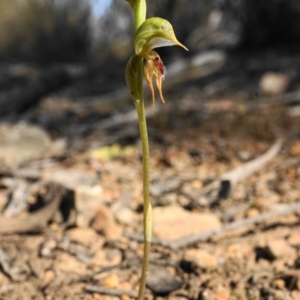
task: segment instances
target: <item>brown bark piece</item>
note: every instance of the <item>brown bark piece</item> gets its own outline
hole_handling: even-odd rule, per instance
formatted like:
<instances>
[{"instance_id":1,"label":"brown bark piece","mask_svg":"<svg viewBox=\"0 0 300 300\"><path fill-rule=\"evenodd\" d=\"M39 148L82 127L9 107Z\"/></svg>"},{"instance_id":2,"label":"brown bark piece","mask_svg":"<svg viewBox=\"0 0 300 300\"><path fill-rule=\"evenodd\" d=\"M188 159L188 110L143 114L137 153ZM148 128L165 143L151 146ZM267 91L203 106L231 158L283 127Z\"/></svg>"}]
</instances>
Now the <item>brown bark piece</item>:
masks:
<instances>
[{"instance_id":1,"label":"brown bark piece","mask_svg":"<svg viewBox=\"0 0 300 300\"><path fill-rule=\"evenodd\" d=\"M20 232L18 233L25 232L34 231L45 226L53 216L60 204L63 197L66 192L66 188L56 184L50 184L49 186L48 193L47 197L51 202L35 212L34 212L23 218L12 218L0 217L0 234L10 234Z\"/></svg>"}]
</instances>

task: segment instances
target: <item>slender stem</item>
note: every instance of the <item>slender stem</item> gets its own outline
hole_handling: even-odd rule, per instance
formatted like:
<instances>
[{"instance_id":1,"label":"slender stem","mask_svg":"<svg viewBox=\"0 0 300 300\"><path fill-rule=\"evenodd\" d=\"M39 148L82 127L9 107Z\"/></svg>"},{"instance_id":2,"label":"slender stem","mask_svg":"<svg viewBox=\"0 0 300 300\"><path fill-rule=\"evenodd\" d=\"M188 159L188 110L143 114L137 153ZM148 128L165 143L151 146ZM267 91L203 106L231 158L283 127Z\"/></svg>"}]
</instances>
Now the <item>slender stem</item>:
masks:
<instances>
[{"instance_id":1,"label":"slender stem","mask_svg":"<svg viewBox=\"0 0 300 300\"><path fill-rule=\"evenodd\" d=\"M138 118L141 139L142 143L143 163L143 188L144 210L143 218L144 242L144 254L139 288L137 300L143 300L145 291L149 262L150 251L152 231L152 209L149 197L149 147L147 127L143 95L143 59L140 59L137 66L137 75L135 84L137 88L138 93L133 96ZM145 21L146 17L146 0L134 0L135 25L136 31L141 24Z\"/></svg>"},{"instance_id":2,"label":"slender stem","mask_svg":"<svg viewBox=\"0 0 300 300\"><path fill-rule=\"evenodd\" d=\"M135 14L135 25L136 31L140 25L145 21L146 17L146 1L144 0L135 0L134 10Z\"/></svg>"},{"instance_id":3,"label":"slender stem","mask_svg":"<svg viewBox=\"0 0 300 300\"><path fill-rule=\"evenodd\" d=\"M137 99L134 101L137 112L141 138L142 143L143 161L143 187L144 209L144 253L142 269L139 289L138 296L137 300L142 300L144 296L149 263L150 249L151 244L152 228L152 209L149 197L149 147L147 127L143 97L143 86L142 82L143 70L143 62L142 59L138 67L138 89L142 99Z\"/></svg>"}]
</instances>

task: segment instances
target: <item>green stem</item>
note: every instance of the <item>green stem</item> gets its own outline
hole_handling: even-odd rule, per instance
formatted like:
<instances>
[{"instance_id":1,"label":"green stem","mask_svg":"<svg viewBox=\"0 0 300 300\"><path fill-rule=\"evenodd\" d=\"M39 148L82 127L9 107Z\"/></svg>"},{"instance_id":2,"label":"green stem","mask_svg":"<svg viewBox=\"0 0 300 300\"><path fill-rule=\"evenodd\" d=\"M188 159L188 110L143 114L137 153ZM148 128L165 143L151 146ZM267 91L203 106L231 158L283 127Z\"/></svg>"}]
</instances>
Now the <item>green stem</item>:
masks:
<instances>
[{"instance_id":1,"label":"green stem","mask_svg":"<svg viewBox=\"0 0 300 300\"><path fill-rule=\"evenodd\" d=\"M136 31L140 25L145 21L146 17L146 1L144 0L135 0L134 8L135 18L135 25Z\"/></svg>"},{"instance_id":2,"label":"green stem","mask_svg":"<svg viewBox=\"0 0 300 300\"><path fill-rule=\"evenodd\" d=\"M143 161L143 187L144 209L144 253L142 269L139 289L138 296L137 300L142 300L144 296L149 263L152 229L152 209L149 197L149 147L147 127L143 97L143 61L141 60L138 67L138 89L141 99L135 99L135 105L137 112L141 139L142 143Z\"/></svg>"},{"instance_id":3,"label":"green stem","mask_svg":"<svg viewBox=\"0 0 300 300\"><path fill-rule=\"evenodd\" d=\"M137 62L137 76L135 82L133 83L134 87L131 91L132 93L135 106L137 113L141 139L142 143L143 163L143 188L144 210L143 218L144 242L144 252L141 276L137 300L143 300L145 291L149 262L150 251L152 231L152 209L149 197L149 145L144 103L143 94L143 59L139 58ZM141 24L146 20L146 0L135 0L134 2L135 25L136 31ZM137 90L137 93L133 92Z\"/></svg>"},{"instance_id":4,"label":"green stem","mask_svg":"<svg viewBox=\"0 0 300 300\"><path fill-rule=\"evenodd\" d=\"M154 97L153 87L151 82L154 75L163 103L161 84L163 76L163 64L156 52L151 49L161 46L172 45L179 45L187 50L187 48L176 39L172 26L168 21L160 18L151 18L148 22L144 23L146 18L146 0L126 0L134 8L136 34L134 38L135 50L135 54L129 60L126 67L125 76L126 81L132 95L138 116L139 127L142 144L143 160L143 187L144 209L144 254L141 277L138 295L138 300L143 300L146 284L149 262L152 231L152 209L149 197L149 146L143 94L143 62L144 58L147 60L145 72L145 76Z\"/></svg>"}]
</instances>

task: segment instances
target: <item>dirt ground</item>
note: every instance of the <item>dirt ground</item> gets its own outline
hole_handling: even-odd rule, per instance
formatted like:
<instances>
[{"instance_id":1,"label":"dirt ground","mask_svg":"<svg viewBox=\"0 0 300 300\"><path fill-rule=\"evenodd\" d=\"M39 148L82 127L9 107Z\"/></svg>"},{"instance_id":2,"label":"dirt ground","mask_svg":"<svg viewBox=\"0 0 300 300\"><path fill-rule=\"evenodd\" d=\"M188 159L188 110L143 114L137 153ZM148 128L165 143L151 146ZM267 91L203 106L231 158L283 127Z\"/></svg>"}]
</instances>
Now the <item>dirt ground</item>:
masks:
<instances>
[{"instance_id":1,"label":"dirt ground","mask_svg":"<svg viewBox=\"0 0 300 300\"><path fill-rule=\"evenodd\" d=\"M259 93L259 79L275 60L254 56L246 61L252 68L234 73L230 70L221 72L208 79L190 82L165 93L166 104L156 103L157 111L148 118L151 159L151 199L153 207L153 243L146 295L146 299L257 300L300 300L300 118L297 80L291 81L290 89L277 96L265 96ZM126 121L119 126L110 126L104 130L102 120L108 120L114 116L122 116L134 108L129 101L119 106L105 105L93 100L95 96L73 96L77 87L70 87L45 97L39 105L23 114L20 119L1 123L2 135L10 137L23 126L24 132L18 134L28 141L32 127L22 124L16 130L16 121L21 121L37 125L45 130L38 135L34 130L33 137L41 139L34 143L13 143L1 154L0 183L0 204L2 212L0 223L0 299L132 299L136 295L143 251L142 239L142 190L141 152L136 122ZM293 66L293 58L287 55L285 73ZM239 64L245 66L245 59L241 58ZM146 105L152 109L150 99ZM254 69L263 63L265 67Z\"/></svg>"}]
</instances>

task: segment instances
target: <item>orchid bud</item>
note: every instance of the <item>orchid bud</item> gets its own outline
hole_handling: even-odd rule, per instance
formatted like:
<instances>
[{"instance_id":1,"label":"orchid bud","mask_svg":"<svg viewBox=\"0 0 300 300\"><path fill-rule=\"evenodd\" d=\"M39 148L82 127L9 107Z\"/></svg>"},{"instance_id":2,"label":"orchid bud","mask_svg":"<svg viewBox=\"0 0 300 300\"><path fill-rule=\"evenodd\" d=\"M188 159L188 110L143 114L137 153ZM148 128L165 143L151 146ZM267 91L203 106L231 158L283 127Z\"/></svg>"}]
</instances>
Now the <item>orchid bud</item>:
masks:
<instances>
[{"instance_id":1,"label":"orchid bud","mask_svg":"<svg viewBox=\"0 0 300 300\"><path fill-rule=\"evenodd\" d=\"M130 58L126 66L125 73L125 78L126 82L131 94L134 99L140 99L140 93L138 92L137 83L137 66L138 60L140 60L141 59L136 56Z\"/></svg>"}]
</instances>

